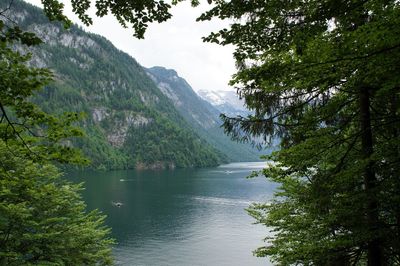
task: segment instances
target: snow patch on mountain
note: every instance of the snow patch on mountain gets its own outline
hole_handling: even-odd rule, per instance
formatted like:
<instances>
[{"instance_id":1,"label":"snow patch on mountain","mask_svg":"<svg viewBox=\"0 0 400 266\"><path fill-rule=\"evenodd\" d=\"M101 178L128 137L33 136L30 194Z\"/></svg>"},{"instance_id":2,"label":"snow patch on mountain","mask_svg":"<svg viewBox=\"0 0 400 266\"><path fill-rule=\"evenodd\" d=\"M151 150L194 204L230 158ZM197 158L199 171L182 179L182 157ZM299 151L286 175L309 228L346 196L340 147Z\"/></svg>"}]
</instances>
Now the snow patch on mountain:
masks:
<instances>
[{"instance_id":1,"label":"snow patch on mountain","mask_svg":"<svg viewBox=\"0 0 400 266\"><path fill-rule=\"evenodd\" d=\"M209 91L201 90L197 92L199 96L203 99L207 101L211 104L221 112L229 116L238 116L236 115L246 116L251 113L245 106L244 100L239 98L235 91Z\"/></svg>"}]
</instances>

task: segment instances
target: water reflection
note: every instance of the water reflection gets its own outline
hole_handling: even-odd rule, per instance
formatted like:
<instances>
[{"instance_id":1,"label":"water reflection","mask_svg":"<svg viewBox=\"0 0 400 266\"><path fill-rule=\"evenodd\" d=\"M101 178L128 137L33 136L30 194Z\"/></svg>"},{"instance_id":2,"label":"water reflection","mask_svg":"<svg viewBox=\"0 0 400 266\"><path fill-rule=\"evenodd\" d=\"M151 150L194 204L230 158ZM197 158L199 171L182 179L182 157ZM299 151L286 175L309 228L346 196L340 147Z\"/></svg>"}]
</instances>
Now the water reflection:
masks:
<instances>
[{"instance_id":1,"label":"water reflection","mask_svg":"<svg viewBox=\"0 0 400 266\"><path fill-rule=\"evenodd\" d=\"M258 178L249 180L245 178L250 172L262 168L261 163L249 164L239 163L208 169L180 169L172 171L126 171L98 172L88 171L71 174L68 178L77 182L85 181L84 197L90 209L97 208L107 214L107 224L113 228L113 236L119 241L114 252L118 264L123 265L270 265L266 259L253 257L251 251L263 244L262 240L267 234L265 227L252 225L253 219L243 210L252 202L262 202L268 200L271 196L274 186L263 178ZM116 202L122 203L121 207L115 206Z\"/></svg>"}]
</instances>

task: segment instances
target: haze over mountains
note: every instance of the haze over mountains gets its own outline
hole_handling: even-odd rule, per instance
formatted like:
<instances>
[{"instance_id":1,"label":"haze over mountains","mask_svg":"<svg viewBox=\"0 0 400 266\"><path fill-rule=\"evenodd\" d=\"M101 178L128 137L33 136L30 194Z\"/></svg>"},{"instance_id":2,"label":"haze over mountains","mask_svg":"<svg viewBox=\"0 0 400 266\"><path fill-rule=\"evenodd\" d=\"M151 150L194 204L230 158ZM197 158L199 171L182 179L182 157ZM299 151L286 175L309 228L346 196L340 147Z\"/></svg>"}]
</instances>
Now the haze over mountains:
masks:
<instances>
[{"instance_id":1,"label":"haze over mountains","mask_svg":"<svg viewBox=\"0 0 400 266\"><path fill-rule=\"evenodd\" d=\"M81 123L87 134L87 138L71 140L71 144L81 147L86 155L91 159L93 167L107 169L197 167L211 166L230 161L249 161L258 159L257 151L247 145L237 144L224 135L220 127L219 110L198 96L184 79L180 78L175 71L159 67L145 69L134 59L125 53L117 49L106 39L98 35L87 33L75 26L66 31L59 23L50 23L40 9L20 1L14 1L10 14L21 27L36 33L45 43L28 51L33 54L31 63L38 67L49 67L54 73L55 81L44 89L35 100L45 111L56 113L68 111L86 113ZM24 47L16 47L22 52L26 52Z\"/></svg>"},{"instance_id":2,"label":"haze over mountains","mask_svg":"<svg viewBox=\"0 0 400 266\"><path fill-rule=\"evenodd\" d=\"M197 92L201 98L207 101L215 107L221 113L225 114L229 116L247 116L251 112L244 106L244 100L239 99L238 95L233 91L211 91L201 90Z\"/></svg>"},{"instance_id":3,"label":"haze over mountains","mask_svg":"<svg viewBox=\"0 0 400 266\"><path fill-rule=\"evenodd\" d=\"M237 99L236 95L230 95L222 91L220 101L217 103L224 102L221 104L216 104L207 101L203 98L196 94L187 81L179 76L175 70L169 69L162 67L152 67L147 70L149 75L163 93L173 102L175 107L188 123L195 129L198 134L219 150L226 154L230 161L256 161L261 153L247 144L236 143L224 134L224 130L221 127L222 122L219 116L224 110L231 110L225 114L235 116L238 114L249 114L242 106L242 102ZM224 94L231 97L223 101ZM236 101L231 98L236 98Z\"/></svg>"}]
</instances>

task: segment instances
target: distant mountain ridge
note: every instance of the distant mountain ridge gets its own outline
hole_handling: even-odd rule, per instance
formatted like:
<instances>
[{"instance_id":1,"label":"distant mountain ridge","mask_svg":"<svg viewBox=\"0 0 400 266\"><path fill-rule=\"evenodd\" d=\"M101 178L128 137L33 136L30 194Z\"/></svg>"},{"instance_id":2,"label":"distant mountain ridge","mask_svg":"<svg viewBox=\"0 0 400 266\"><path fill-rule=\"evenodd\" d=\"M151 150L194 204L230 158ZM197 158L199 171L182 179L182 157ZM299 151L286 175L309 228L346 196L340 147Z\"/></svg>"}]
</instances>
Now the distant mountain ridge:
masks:
<instances>
[{"instance_id":1,"label":"distant mountain ridge","mask_svg":"<svg viewBox=\"0 0 400 266\"><path fill-rule=\"evenodd\" d=\"M186 80L180 77L176 71L172 69L168 69L158 66L146 69L148 74L155 83L162 93L166 96L173 102L175 107L183 117L202 126L203 128L208 129L216 126L220 126L221 122L218 116L218 111L211 106L207 101L205 101L198 96Z\"/></svg>"},{"instance_id":2,"label":"distant mountain ridge","mask_svg":"<svg viewBox=\"0 0 400 266\"><path fill-rule=\"evenodd\" d=\"M158 66L146 69L148 74L156 84L161 91L173 102L176 109L195 130L202 137L223 153L227 155L230 160L235 161L257 161L262 153L249 144L239 143L233 141L226 135L221 127L222 121L219 116L221 112L209 102L200 97L192 88L186 80L179 76L175 70ZM244 108L242 112L246 112Z\"/></svg>"},{"instance_id":3,"label":"distant mountain ridge","mask_svg":"<svg viewBox=\"0 0 400 266\"><path fill-rule=\"evenodd\" d=\"M201 98L205 100L214 106L219 112L227 115L228 116L246 116L251 113L245 106L244 100L240 99L235 91L211 91L201 90L197 92Z\"/></svg>"},{"instance_id":4,"label":"distant mountain ridge","mask_svg":"<svg viewBox=\"0 0 400 266\"><path fill-rule=\"evenodd\" d=\"M46 111L52 113L59 113L67 111L82 112L87 115L81 123L87 134L86 138L71 140L72 144L80 147L91 160L93 167L106 169L145 168L203 167L217 165L227 161L226 155L216 149L196 133L175 108L173 101L162 92L149 77L143 68L132 57L117 49L106 39L98 35L87 33L74 25L67 31L58 23L50 23L40 9L24 2L15 0L8 14L21 28L35 33L44 40L44 44L27 50L33 54L31 64L40 67L47 67L54 71L56 81L47 86L34 100ZM28 51L23 47L15 47L23 53ZM0 8L4 8L6 3L0 1Z\"/></svg>"}]
</instances>

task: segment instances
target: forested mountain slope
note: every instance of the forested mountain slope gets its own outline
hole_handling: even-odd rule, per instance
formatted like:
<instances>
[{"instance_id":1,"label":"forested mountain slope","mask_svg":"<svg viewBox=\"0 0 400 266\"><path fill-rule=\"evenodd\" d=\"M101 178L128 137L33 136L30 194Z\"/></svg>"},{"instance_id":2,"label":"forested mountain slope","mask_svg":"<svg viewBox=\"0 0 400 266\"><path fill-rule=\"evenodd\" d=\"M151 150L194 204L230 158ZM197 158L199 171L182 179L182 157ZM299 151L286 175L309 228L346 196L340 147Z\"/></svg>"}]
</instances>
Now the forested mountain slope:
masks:
<instances>
[{"instance_id":1,"label":"forested mountain slope","mask_svg":"<svg viewBox=\"0 0 400 266\"><path fill-rule=\"evenodd\" d=\"M233 161L254 161L259 159L261 152L254 148L249 144L244 144L233 141L226 135L221 127L222 121L219 117L221 112L207 101L204 100L197 95L186 80L178 76L175 70L168 69L159 66L146 69L149 75L157 85L162 92L173 102L175 107L190 125L195 128L197 133L211 143L215 147L224 153Z\"/></svg>"},{"instance_id":2,"label":"forested mountain slope","mask_svg":"<svg viewBox=\"0 0 400 266\"><path fill-rule=\"evenodd\" d=\"M225 161L225 156L210 145L195 133L177 111L169 98L165 96L148 76L144 70L133 58L117 49L106 39L97 35L87 33L75 26L67 30L57 23L50 23L40 9L20 1L14 1L8 14L23 28L36 33L45 43L29 51L33 54L31 62L36 66L50 68L54 73L56 81L49 85L34 99L46 112L57 113L66 111L81 112L85 114L82 124L87 134L86 138L73 140L74 145L78 145L91 160L94 167L110 169L138 167L144 168L201 167L215 165ZM22 53L25 48L17 47Z\"/></svg>"}]
</instances>

